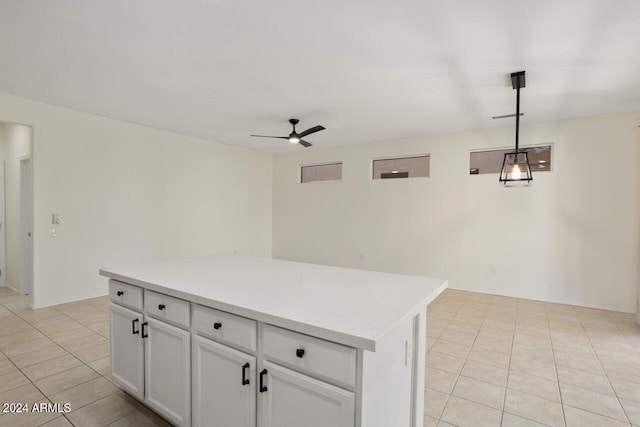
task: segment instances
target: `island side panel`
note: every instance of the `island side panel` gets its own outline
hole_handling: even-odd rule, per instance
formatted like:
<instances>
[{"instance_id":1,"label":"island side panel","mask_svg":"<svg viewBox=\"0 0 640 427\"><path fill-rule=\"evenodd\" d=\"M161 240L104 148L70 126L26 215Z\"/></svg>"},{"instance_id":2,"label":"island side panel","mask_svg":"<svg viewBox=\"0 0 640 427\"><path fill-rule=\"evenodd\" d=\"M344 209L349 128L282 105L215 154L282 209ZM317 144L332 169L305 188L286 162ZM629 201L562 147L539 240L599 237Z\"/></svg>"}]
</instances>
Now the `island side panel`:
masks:
<instances>
[{"instance_id":1,"label":"island side panel","mask_svg":"<svg viewBox=\"0 0 640 427\"><path fill-rule=\"evenodd\" d=\"M414 334L413 349L413 376L412 380L413 384L412 391L412 422L411 427L423 427L424 419L424 398L425 376L426 352L426 347L427 307L415 316L413 320L413 330Z\"/></svg>"},{"instance_id":2,"label":"island side panel","mask_svg":"<svg viewBox=\"0 0 640 427\"><path fill-rule=\"evenodd\" d=\"M424 387L424 371L421 377L415 376L415 362L413 358L415 351L414 334L414 316L407 316L380 339L376 346L376 352L363 351L361 417L361 426L372 427L386 427L390 426L409 427L416 416L413 412L415 404L414 389Z\"/></svg>"}]
</instances>

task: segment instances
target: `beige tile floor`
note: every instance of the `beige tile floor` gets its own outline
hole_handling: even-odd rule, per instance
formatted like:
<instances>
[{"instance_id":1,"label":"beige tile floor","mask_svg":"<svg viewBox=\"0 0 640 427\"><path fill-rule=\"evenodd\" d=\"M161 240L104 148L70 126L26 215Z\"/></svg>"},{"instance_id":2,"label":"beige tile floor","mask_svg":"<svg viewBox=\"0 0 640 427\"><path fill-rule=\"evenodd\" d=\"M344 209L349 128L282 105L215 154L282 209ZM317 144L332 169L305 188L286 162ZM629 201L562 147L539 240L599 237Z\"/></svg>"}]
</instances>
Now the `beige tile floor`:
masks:
<instances>
[{"instance_id":1,"label":"beige tile floor","mask_svg":"<svg viewBox=\"0 0 640 427\"><path fill-rule=\"evenodd\" d=\"M36 310L29 309L29 297L21 296L6 288L0 288L0 403L27 403L31 409L33 403L70 403L71 411L67 413L51 412L33 413L0 413L0 426L101 426L168 426L163 420L117 388L110 380L108 297L102 297Z\"/></svg>"},{"instance_id":2,"label":"beige tile floor","mask_svg":"<svg viewBox=\"0 0 640 427\"><path fill-rule=\"evenodd\" d=\"M446 290L428 309L425 409L425 426L629 426L640 427L640 329L635 323L635 317L628 314L453 290ZM160 418L121 391L110 382L108 298L102 297L36 310L29 309L29 298L0 287L0 403L71 403L71 412L63 413L0 414L0 426L142 426L167 425Z\"/></svg>"},{"instance_id":3,"label":"beige tile floor","mask_svg":"<svg viewBox=\"0 0 640 427\"><path fill-rule=\"evenodd\" d=\"M425 406L425 426L599 426L640 426L640 328L636 324L635 315L616 312L452 290L447 290L428 307Z\"/></svg>"}]
</instances>

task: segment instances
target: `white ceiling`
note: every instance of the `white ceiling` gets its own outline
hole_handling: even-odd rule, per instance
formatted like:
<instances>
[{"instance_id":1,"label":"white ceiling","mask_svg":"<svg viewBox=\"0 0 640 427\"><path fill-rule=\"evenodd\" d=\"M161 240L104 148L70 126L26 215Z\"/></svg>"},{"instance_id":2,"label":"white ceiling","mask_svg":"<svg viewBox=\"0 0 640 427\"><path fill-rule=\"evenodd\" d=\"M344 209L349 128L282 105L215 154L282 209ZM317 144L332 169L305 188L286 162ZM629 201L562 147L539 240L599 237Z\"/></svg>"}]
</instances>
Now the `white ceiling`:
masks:
<instances>
[{"instance_id":1,"label":"white ceiling","mask_svg":"<svg viewBox=\"0 0 640 427\"><path fill-rule=\"evenodd\" d=\"M290 131L289 118L300 118L299 131L321 123L327 130L307 137L315 148L512 124L511 119L491 120L491 116L515 112L515 92L510 88L509 73L526 69L527 86L522 92L523 123L566 117L640 109L640 0L131 0L0 0L0 92L226 143L271 152L305 150L284 140L251 138L249 134L287 135Z\"/></svg>"}]
</instances>

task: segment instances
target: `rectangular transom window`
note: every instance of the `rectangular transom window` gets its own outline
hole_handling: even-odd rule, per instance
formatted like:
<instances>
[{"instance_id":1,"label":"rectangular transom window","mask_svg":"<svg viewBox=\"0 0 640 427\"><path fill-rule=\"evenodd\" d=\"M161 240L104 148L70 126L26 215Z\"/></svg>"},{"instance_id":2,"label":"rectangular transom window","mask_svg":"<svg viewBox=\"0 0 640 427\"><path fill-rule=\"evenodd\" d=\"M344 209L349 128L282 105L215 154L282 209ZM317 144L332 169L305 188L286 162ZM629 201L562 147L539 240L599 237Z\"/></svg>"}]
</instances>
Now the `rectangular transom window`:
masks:
<instances>
[{"instance_id":1,"label":"rectangular transom window","mask_svg":"<svg viewBox=\"0 0 640 427\"><path fill-rule=\"evenodd\" d=\"M373 161L373 179L413 178L414 177L428 177L430 170L430 155L417 156L399 158L379 159Z\"/></svg>"},{"instance_id":2,"label":"rectangular transom window","mask_svg":"<svg viewBox=\"0 0 640 427\"><path fill-rule=\"evenodd\" d=\"M342 180L342 162L336 162L336 163L302 166L301 169L301 183L307 183L319 181L325 181Z\"/></svg>"},{"instance_id":3,"label":"rectangular transom window","mask_svg":"<svg viewBox=\"0 0 640 427\"><path fill-rule=\"evenodd\" d=\"M505 153L514 152L513 148L509 149L479 151L470 153L470 175L494 173L500 173ZM527 152L532 172L551 171L551 154L552 148L550 144L545 146L529 147L519 149Z\"/></svg>"}]
</instances>

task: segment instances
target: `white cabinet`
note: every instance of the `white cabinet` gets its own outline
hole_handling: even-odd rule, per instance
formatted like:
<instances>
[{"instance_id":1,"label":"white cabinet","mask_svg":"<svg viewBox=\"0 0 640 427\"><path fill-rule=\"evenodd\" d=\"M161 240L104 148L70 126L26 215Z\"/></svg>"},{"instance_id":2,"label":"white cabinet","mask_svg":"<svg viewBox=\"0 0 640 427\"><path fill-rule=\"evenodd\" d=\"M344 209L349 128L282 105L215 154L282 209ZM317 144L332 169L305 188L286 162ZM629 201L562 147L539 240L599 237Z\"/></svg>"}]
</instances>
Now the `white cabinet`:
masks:
<instances>
[{"instance_id":1,"label":"white cabinet","mask_svg":"<svg viewBox=\"0 0 640 427\"><path fill-rule=\"evenodd\" d=\"M193 321L192 323L193 331L198 334L238 349L247 353L255 353L257 349L257 321L225 312L196 304L193 304L192 311Z\"/></svg>"},{"instance_id":2,"label":"white cabinet","mask_svg":"<svg viewBox=\"0 0 640 427\"><path fill-rule=\"evenodd\" d=\"M125 306L134 310L141 311L143 308L143 289L138 287L134 286L114 280L109 280L109 296L112 301L120 305Z\"/></svg>"},{"instance_id":3,"label":"white cabinet","mask_svg":"<svg viewBox=\"0 0 640 427\"><path fill-rule=\"evenodd\" d=\"M209 339L194 335L192 359L193 373L192 395L193 399L193 426L212 426L256 427L256 358Z\"/></svg>"},{"instance_id":4,"label":"white cabinet","mask_svg":"<svg viewBox=\"0 0 640 427\"><path fill-rule=\"evenodd\" d=\"M289 368L347 388L353 388L356 384L356 349L274 326L265 324L262 329L263 353L264 358Z\"/></svg>"},{"instance_id":5,"label":"white cabinet","mask_svg":"<svg viewBox=\"0 0 640 427\"><path fill-rule=\"evenodd\" d=\"M251 347L256 338L255 323L246 318L246 324L238 317L194 305L193 319L194 331L192 351L192 368L193 426L215 425L241 427L355 427L355 392L335 386L355 382L355 349L268 325L260 325L257 332L263 345L262 351L257 351L254 356L230 347L226 342L243 349ZM257 373L256 362L261 365L261 370Z\"/></svg>"},{"instance_id":6,"label":"white cabinet","mask_svg":"<svg viewBox=\"0 0 640 427\"><path fill-rule=\"evenodd\" d=\"M259 373L261 406L258 427L353 427L355 423L355 397L354 393L334 386L269 362L263 362L263 370Z\"/></svg>"},{"instance_id":7,"label":"white cabinet","mask_svg":"<svg viewBox=\"0 0 640 427\"><path fill-rule=\"evenodd\" d=\"M140 332L142 321L142 314L110 302L110 318L112 378L124 389L139 399L144 399L144 342L141 338Z\"/></svg>"},{"instance_id":8,"label":"white cabinet","mask_svg":"<svg viewBox=\"0 0 640 427\"><path fill-rule=\"evenodd\" d=\"M150 317L146 317L143 333L146 342L145 363L145 380L146 400L149 405L177 425L184 426L190 425L191 404L190 389L190 332L173 326Z\"/></svg>"},{"instance_id":9,"label":"white cabinet","mask_svg":"<svg viewBox=\"0 0 640 427\"><path fill-rule=\"evenodd\" d=\"M191 426L191 364L190 331L172 325L167 322L187 327L181 323L189 320L190 306L189 302L168 296L164 298L155 294L148 298L141 288L111 280L109 285L111 298L110 311L111 355L112 379L120 386L132 395L143 401L174 424L180 426ZM167 316L166 322L152 317L148 313L158 317ZM144 310L145 314L137 310Z\"/></svg>"}]
</instances>

